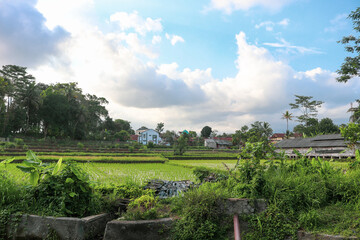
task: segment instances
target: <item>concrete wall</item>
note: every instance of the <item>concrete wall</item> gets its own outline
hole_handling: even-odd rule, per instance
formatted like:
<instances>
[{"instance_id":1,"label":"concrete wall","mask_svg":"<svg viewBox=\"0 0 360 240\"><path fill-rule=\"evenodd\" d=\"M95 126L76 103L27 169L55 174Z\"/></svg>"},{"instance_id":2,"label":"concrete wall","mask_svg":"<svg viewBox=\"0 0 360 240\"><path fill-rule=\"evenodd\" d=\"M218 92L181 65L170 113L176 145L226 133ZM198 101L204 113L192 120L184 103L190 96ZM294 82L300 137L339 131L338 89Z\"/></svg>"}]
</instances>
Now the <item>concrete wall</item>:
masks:
<instances>
[{"instance_id":1,"label":"concrete wall","mask_svg":"<svg viewBox=\"0 0 360 240\"><path fill-rule=\"evenodd\" d=\"M59 217L58 218L52 217L47 217L32 215L25 215L21 216L17 225L11 224L11 226L7 226L7 234L10 239L57 239L80 240L95 239L96 236L103 235L107 222L113 219L111 214L106 213L83 218Z\"/></svg>"}]
</instances>

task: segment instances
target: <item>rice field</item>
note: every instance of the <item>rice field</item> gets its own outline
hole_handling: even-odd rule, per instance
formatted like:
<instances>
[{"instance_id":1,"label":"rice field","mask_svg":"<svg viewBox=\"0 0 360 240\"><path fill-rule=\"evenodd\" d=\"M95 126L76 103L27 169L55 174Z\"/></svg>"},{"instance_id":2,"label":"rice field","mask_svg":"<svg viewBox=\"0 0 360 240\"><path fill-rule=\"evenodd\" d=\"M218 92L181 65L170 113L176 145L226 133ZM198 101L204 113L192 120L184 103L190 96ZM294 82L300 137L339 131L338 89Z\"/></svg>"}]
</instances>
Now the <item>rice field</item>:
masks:
<instances>
[{"instance_id":1,"label":"rice field","mask_svg":"<svg viewBox=\"0 0 360 240\"><path fill-rule=\"evenodd\" d=\"M155 163L127 164L105 163L79 163L78 165L84 169L89 174L91 181L100 184L121 184L127 182L143 183L148 180L152 179L173 180L190 180L195 182L196 179L192 172L192 169L184 167L167 164ZM1 165L0 169L9 172L11 177L18 183L23 183L28 181L29 175L19 170L16 166L21 164L7 164L6 167Z\"/></svg>"}]
</instances>

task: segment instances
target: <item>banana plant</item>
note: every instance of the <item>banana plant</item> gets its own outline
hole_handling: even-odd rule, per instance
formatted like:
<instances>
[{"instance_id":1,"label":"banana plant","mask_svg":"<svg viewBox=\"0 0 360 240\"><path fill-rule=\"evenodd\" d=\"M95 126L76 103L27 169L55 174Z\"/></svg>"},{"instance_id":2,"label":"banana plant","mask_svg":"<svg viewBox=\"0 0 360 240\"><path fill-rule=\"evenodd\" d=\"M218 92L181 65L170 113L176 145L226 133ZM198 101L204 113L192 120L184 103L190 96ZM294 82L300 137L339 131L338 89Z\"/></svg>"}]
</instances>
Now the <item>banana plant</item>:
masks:
<instances>
[{"instance_id":1,"label":"banana plant","mask_svg":"<svg viewBox=\"0 0 360 240\"><path fill-rule=\"evenodd\" d=\"M34 185L35 186L39 183L41 179L45 178L48 174L54 175L58 173L60 171L62 162L62 158L60 158L55 166L51 166L47 163L42 162L31 150L29 150L26 155L27 158L23 162L24 165L20 165L16 167L20 169L20 170L26 173L30 173L30 184Z\"/></svg>"},{"instance_id":2,"label":"banana plant","mask_svg":"<svg viewBox=\"0 0 360 240\"><path fill-rule=\"evenodd\" d=\"M12 159L6 159L0 162L0 165L4 165L6 170L7 163L8 164L10 163L16 158L10 158Z\"/></svg>"}]
</instances>

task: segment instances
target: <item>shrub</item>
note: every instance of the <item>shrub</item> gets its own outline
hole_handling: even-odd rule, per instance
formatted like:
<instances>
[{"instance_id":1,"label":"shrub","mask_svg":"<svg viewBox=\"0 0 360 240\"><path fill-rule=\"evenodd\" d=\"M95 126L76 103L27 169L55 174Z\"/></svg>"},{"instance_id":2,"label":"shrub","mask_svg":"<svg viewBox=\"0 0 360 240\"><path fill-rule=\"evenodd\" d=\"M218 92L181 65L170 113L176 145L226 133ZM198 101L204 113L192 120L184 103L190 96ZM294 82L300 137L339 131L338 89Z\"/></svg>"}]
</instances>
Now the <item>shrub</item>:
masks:
<instances>
[{"instance_id":1,"label":"shrub","mask_svg":"<svg viewBox=\"0 0 360 240\"><path fill-rule=\"evenodd\" d=\"M79 143L78 141L77 146L79 149L83 149L84 147L84 143L83 145L80 141Z\"/></svg>"},{"instance_id":2,"label":"shrub","mask_svg":"<svg viewBox=\"0 0 360 240\"><path fill-rule=\"evenodd\" d=\"M184 240L195 239L193 240L227 239L226 235L229 225L223 212L220 207L224 198L222 191L222 189L214 189L208 182L197 189L194 189L185 193L183 197L177 202L178 209L181 209L180 215L181 219L177 221L174 227L173 238L175 239Z\"/></svg>"},{"instance_id":3,"label":"shrub","mask_svg":"<svg viewBox=\"0 0 360 240\"><path fill-rule=\"evenodd\" d=\"M88 175L74 163L67 162L59 175L51 175L34 188L33 193L33 199L35 199L34 206L36 212L47 215L58 216L82 217L97 213L102 209L102 203L100 199L100 195L93 190L90 185Z\"/></svg>"}]
</instances>

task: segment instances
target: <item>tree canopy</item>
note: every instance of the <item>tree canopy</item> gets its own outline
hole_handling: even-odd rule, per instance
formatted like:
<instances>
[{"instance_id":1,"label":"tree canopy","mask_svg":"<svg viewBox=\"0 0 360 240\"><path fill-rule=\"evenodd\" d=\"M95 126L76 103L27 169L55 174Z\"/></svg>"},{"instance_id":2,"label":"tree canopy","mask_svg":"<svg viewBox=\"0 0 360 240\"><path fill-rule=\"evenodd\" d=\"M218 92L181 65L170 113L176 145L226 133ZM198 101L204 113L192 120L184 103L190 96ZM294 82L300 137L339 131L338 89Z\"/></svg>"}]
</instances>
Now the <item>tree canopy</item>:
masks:
<instances>
[{"instance_id":1,"label":"tree canopy","mask_svg":"<svg viewBox=\"0 0 360 240\"><path fill-rule=\"evenodd\" d=\"M299 116L297 116L298 121L302 123L306 123L309 119L314 118L316 118L318 112L317 108L322 106L323 102L322 101L312 100L313 96L307 96L295 95L295 103L290 103L291 109L297 109L301 111L303 113Z\"/></svg>"},{"instance_id":2,"label":"tree canopy","mask_svg":"<svg viewBox=\"0 0 360 240\"><path fill-rule=\"evenodd\" d=\"M212 128L208 126L204 126L201 131L201 137L207 138L210 137L210 136L212 132Z\"/></svg>"},{"instance_id":3,"label":"tree canopy","mask_svg":"<svg viewBox=\"0 0 360 240\"><path fill-rule=\"evenodd\" d=\"M358 36L351 35L343 37L340 43L345 45L345 50L353 56L347 56L341 66L339 70L336 70L340 77L337 77L337 81L342 82L346 82L353 77L360 76L360 35L359 37L360 29L360 6L354 11L349 14L348 18L352 20L353 24L353 28Z\"/></svg>"},{"instance_id":4,"label":"tree canopy","mask_svg":"<svg viewBox=\"0 0 360 240\"><path fill-rule=\"evenodd\" d=\"M124 130L131 134L133 133L129 122L124 120L118 119L114 121L108 116L108 112L105 106L108 102L105 98L83 93L76 83L60 83L47 85L43 83L36 83L34 77L27 73L27 68L14 65L5 65L0 70L0 136L6 137L15 134L22 134L34 136L40 136L69 137L75 139L103 139L105 135L115 137L114 134Z\"/></svg>"}]
</instances>

